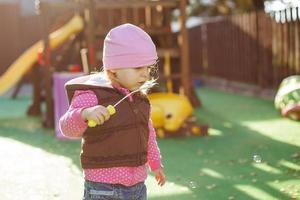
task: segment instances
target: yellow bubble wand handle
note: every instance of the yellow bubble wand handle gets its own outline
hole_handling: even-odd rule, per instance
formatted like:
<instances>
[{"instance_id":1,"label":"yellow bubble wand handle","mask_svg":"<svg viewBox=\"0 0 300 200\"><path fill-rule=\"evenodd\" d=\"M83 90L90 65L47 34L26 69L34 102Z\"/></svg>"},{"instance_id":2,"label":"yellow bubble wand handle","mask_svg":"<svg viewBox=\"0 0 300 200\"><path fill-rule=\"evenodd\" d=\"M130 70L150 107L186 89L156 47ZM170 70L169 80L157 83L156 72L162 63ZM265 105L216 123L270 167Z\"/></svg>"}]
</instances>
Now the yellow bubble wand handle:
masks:
<instances>
[{"instance_id":1,"label":"yellow bubble wand handle","mask_svg":"<svg viewBox=\"0 0 300 200\"><path fill-rule=\"evenodd\" d=\"M107 108L110 115L112 115L116 113L116 111L115 107L128 97L134 93L138 92L139 91L153 87L155 84L156 86L156 79L154 79L152 80L145 83L147 84L145 84L138 89L135 90L131 92L124 97L115 104L113 105L109 105L105 108ZM92 128L96 126L97 125L96 121L92 120L88 120L88 126Z\"/></svg>"},{"instance_id":2,"label":"yellow bubble wand handle","mask_svg":"<svg viewBox=\"0 0 300 200\"><path fill-rule=\"evenodd\" d=\"M109 105L105 108L107 108L110 115L112 115L116 113L116 110L114 106L113 105ZM92 128L96 126L97 125L96 121L92 120L88 120L88 126Z\"/></svg>"}]
</instances>

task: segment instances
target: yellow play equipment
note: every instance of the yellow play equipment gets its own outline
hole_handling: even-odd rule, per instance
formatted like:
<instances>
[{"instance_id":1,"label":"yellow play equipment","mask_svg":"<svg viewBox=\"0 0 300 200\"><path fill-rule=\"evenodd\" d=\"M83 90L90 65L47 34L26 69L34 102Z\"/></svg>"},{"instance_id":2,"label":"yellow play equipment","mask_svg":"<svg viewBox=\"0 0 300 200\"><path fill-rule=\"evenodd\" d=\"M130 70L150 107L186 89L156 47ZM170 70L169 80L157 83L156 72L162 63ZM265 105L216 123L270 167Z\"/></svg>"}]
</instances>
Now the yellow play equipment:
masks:
<instances>
[{"instance_id":1,"label":"yellow play equipment","mask_svg":"<svg viewBox=\"0 0 300 200\"><path fill-rule=\"evenodd\" d=\"M36 62L38 53L44 46L43 40L40 40L23 53L17 60L15 60L5 73L0 77L0 95L4 94L8 90L16 84L31 68ZM56 31L50 34L49 39L49 44L51 49L54 49L58 47L66 41L75 34L79 33L83 30L84 24L83 19L79 15L75 15L69 22L62 27Z\"/></svg>"},{"instance_id":2,"label":"yellow play equipment","mask_svg":"<svg viewBox=\"0 0 300 200\"><path fill-rule=\"evenodd\" d=\"M185 132L180 134L186 134L186 132L196 135L207 135L207 126L200 128L195 122L195 120L191 120L193 109L192 105L187 97L183 95L172 93L172 83L171 79L167 78L166 82L166 86L168 91L167 93L153 93L148 95L151 105L151 118L153 122L154 128L156 129L158 137L163 138L166 136L166 133L171 136L176 134L179 132ZM164 56L165 61L164 64L164 72L167 77L171 74L170 60L170 56L167 52Z\"/></svg>"},{"instance_id":3,"label":"yellow play equipment","mask_svg":"<svg viewBox=\"0 0 300 200\"><path fill-rule=\"evenodd\" d=\"M186 96L184 96L172 93L153 93L148 95L151 105L151 118L153 122L154 127L157 132L157 136L160 138L164 138L165 136L184 135L197 135L202 136L207 135L208 127L209 126L205 125L199 126L196 121L192 116L193 108L190 102Z\"/></svg>"},{"instance_id":4,"label":"yellow play equipment","mask_svg":"<svg viewBox=\"0 0 300 200\"><path fill-rule=\"evenodd\" d=\"M148 97L152 106L151 111L152 109L151 118L152 120L155 128L163 128L168 131L174 131L178 130L183 123L186 118L192 114L193 110L192 106L188 100L187 97L178 95L173 93L155 93L148 95Z\"/></svg>"}]
</instances>

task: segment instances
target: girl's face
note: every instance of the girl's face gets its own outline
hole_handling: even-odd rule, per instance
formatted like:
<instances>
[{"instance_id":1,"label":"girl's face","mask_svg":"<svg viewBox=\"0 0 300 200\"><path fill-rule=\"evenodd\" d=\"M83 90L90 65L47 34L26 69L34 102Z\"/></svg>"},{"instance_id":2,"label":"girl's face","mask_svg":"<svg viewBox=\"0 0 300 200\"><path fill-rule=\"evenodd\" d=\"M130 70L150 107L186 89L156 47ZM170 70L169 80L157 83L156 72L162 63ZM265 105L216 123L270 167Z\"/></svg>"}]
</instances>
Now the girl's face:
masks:
<instances>
[{"instance_id":1,"label":"girl's face","mask_svg":"<svg viewBox=\"0 0 300 200\"><path fill-rule=\"evenodd\" d=\"M146 67L132 68L128 68L111 70L114 75L114 80L116 81L122 86L132 91L137 89L142 86L145 82L149 80L150 76L149 71L149 67L145 66Z\"/></svg>"}]
</instances>

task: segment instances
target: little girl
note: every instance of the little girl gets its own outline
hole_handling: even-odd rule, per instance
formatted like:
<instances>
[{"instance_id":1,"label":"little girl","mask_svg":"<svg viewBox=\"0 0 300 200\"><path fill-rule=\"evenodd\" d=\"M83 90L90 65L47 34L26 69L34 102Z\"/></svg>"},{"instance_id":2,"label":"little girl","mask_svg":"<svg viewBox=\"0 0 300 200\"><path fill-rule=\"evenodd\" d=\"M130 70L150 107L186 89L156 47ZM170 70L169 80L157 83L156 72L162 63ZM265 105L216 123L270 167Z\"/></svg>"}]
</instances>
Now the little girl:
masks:
<instances>
[{"instance_id":1,"label":"little girl","mask_svg":"<svg viewBox=\"0 0 300 200\"><path fill-rule=\"evenodd\" d=\"M82 138L81 153L80 157L85 179L84 196L85 200L94 199L106 199L143 200L147 199L146 187L144 183L147 176L147 165L149 165L151 170L154 174L157 181L160 186L164 185L165 181L165 174L161 163L159 151L156 140L156 134L150 119L150 105L146 96L140 92L134 93L116 107L116 113L110 116L107 106L114 104L132 91L138 89L150 79L150 69L156 66L157 58L156 48L149 35L140 28L131 24L124 24L112 29L107 35L104 41L103 56L103 72L74 79L65 84L70 103L69 110L60 118L60 127L63 134L67 137L78 138ZM88 121L93 121L98 125L94 127L88 127Z\"/></svg>"}]
</instances>

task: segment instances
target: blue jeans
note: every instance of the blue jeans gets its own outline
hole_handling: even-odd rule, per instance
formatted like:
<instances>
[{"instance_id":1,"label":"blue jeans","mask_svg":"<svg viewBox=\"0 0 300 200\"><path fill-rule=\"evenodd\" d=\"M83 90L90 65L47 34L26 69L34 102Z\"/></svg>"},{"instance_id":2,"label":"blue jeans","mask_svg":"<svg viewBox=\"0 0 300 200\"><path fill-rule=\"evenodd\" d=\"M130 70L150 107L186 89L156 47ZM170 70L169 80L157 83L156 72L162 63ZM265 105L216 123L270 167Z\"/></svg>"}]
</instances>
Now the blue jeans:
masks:
<instances>
[{"instance_id":1,"label":"blue jeans","mask_svg":"<svg viewBox=\"0 0 300 200\"><path fill-rule=\"evenodd\" d=\"M84 195L83 200L147 200L147 190L145 185L144 182L137 183L136 185L130 186L126 186L119 184L111 184L94 182L86 180L85 179L84 188Z\"/></svg>"}]
</instances>

